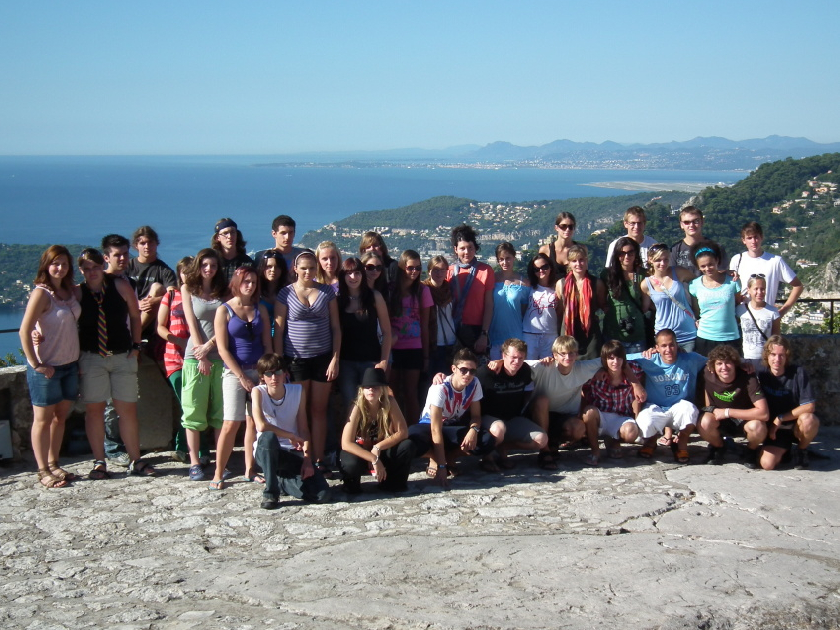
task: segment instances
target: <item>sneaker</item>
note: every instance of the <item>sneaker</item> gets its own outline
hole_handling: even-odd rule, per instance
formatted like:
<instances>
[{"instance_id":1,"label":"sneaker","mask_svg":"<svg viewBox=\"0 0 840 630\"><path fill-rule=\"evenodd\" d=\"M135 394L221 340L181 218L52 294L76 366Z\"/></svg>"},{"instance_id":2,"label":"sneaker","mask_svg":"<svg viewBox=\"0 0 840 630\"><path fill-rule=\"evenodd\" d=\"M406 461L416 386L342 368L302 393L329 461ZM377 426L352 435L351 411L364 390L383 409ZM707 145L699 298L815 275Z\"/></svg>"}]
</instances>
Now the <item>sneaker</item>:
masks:
<instances>
[{"instance_id":1,"label":"sneaker","mask_svg":"<svg viewBox=\"0 0 840 630\"><path fill-rule=\"evenodd\" d=\"M211 462L211 459L209 455L204 455L200 456L199 461L200 465L204 467L208 466Z\"/></svg>"},{"instance_id":2,"label":"sneaker","mask_svg":"<svg viewBox=\"0 0 840 630\"><path fill-rule=\"evenodd\" d=\"M172 456L173 461L177 461L184 464L188 463L189 459L188 453L183 451L175 450Z\"/></svg>"},{"instance_id":3,"label":"sneaker","mask_svg":"<svg viewBox=\"0 0 840 630\"><path fill-rule=\"evenodd\" d=\"M130 459L129 455L125 452L121 452L111 456L107 457L109 463L123 467L128 467L130 463Z\"/></svg>"},{"instance_id":4,"label":"sneaker","mask_svg":"<svg viewBox=\"0 0 840 630\"><path fill-rule=\"evenodd\" d=\"M755 470L760 467L759 465L758 458L759 454L758 449L752 449L746 448L743 454L742 464L748 469Z\"/></svg>"},{"instance_id":5,"label":"sneaker","mask_svg":"<svg viewBox=\"0 0 840 630\"><path fill-rule=\"evenodd\" d=\"M279 508L279 502L277 497L267 497L261 502L260 506L262 509L273 510Z\"/></svg>"},{"instance_id":6,"label":"sneaker","mask_svg":"<svg viewBox=\"0 0 840 630\"><path fill-rule=\"evenodd\" d=\"M726 450L724 447L720 447L708 446L708 454L705 463L712 465L721 465L724 463Z\"/></svg>"},{"instance_id":7,"label":"sneaker","mask_svg":"<svg viewBox=\"0 0 840 630\"><path fill-rule=\"evenodd\" d=\"M362 492L361 484L359 480L352 480L344 479L342 486L342 491L350 495L363 493Z\"/></svg>"},{"instance_id":8,"label":"sneaker","mask_svg":"<svg viewBox=\"0 0 840 630\"><path fill-rule=\"evenodd\" d=\"M200 465L192 465L189 470L189 479L192 481L201 481L205 479L205 473Z\"/></svg>"},{"instance_id":9,"label":"sneaker","mask_svg":"<svg viewBox=\"0 0 840 630\"><path fill-rule=\"evenodd\" d=\"M797 449L795 462L796 461L794 468L797 470L804 470L809 468L810 464L809 458L809 454L807 449Z\"/></svg>"}]
</instances>

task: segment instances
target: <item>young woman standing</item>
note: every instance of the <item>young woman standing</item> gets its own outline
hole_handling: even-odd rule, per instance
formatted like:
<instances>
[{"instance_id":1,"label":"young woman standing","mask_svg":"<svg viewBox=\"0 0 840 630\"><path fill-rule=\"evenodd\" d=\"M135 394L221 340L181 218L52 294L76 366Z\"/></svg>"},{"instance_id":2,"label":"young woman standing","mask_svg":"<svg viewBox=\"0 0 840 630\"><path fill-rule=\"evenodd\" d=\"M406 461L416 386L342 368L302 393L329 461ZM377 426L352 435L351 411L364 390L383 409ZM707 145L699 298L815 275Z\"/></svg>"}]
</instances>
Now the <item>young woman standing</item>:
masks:
<instances>
[{"instance_id":1,"label":"young woman standing","mask_svg":"<svg viewBox=\"0 0 840 630\"><path fill-rule=\"evenodd\" d=\"M575 244L573 238L576 227L576 220L573 214L566 212L560 212L556 218L555 223L556 236L551 242L540 247L539 252L546 255L549 259L554 267L558 278L564 277L567 273L568 253L571 246Z\"/></svg>"},{"instance_id":2,"label":"young woman standing","mask_svg":"<svg viewBox=\"0 0 840 630\"><path fill-rule=\"evenodd\" d=\"M682 351L689 352L694 350L697 333L696 320L689 304L689 299L682 282L692 282L694 276L692 272L681 267L670 266L670 250L665 243L656 243L648 249L648 276L641 286L642 292L651 299L656 312L654 325L655 333L667 328L675 332L677 343Z\"/></svg>"},{"instance_id":3,"label":"young woman standing","mask_svg":"<svg viewBox=\"0 0 840 630\"><path fill-rule=\"evenodd\" d=\"M33 423L31 431L31 441L38 468L38 482L46 488L62 488L75 479L75 475L60 468L58 461L67 416L78 395L79 385L78 361L80 352L79 340L76 325L82 310L74 292L73 268L69 251L63 246L53 245L42 254L34 283L35 288L30 296L20 329L20 340L27 362L27 382L33 407ZM33 343L32 333L35 329L40 333L41 342L36 348Z\"/></svg>"},{"instance_id":4,"label":"young woman standing","mask_svg":"<svg viewBox=\"0 0 840 630\"><path fill-rule=\"evenodd\" d=\"M528 263L528 274L531 284L523 321L523 339L528 346L527 359L538 360L552 355L552 344L559 334L558 315L561 311L562 281L558 279L555 269L550 260L545 254L539 253Z\"/></svg>"},{"instance_id":5,"label":"young woman standing","mask_svg":"<svg viewBox=\"0 0 840 630\"><path fill-rule=\"evenodd\" d=\"M581 351L579 356L581 360L594 359L600 357L601 341L601 333L596 311L604 309L606 301L606 288L603 282L588 272L588 252L585 246L577 244L571 247L568 252L568 265L570 272L561 282L562 289L560 310L563 314L561 333L575 338Z\"/></svg>"},{"instance_id":6,"label":"young woman standing","mask_svg":"<svg viewBox=\"0 0 840 630\"><path fill-rule=\"evenodd\" d=\"M765 302L766 288L766 278L759 274L754 274L747 279L749 302L738 306L736 313L740 320L743 344L742 352L745 359L754 360L760 360L766 343L770 337L780 335L780 316L778 310Z\"/></svg>"},{"instance_id":7,"label":"young woman standing","mask_svg":"<svg viewBox=\"0 0 840 630\"><path fill-rule=\"evenodd\" d=\"M393 362L389 381L397 399L406 410L409 420L413 423L420 419L420 408L418 396L420 374L429 367L429 311L434 304L428 287L420 282L422 266L419 254L413 250L406 250L401 254L398 265L397 282L392 295L390 311L393 340L392 350Z\"/></svg>"},{"instance_id":8,"label":"young woman standing","mask_svg":"<svg viewBox=\"0 0 840 630\"><path fill-rule=\"evenodd\" d=\"M430 309L429 330L429 341L430 353L429 374L434 374L445 371L450 367L456 340L455 327L452 310L453 306L453 298L450 282L446 279L449 266L448 260L443 255L437 255L430 260L427 267L428 276L424 283L429 288L435 308Z\"/></svg>"},{"instance_id":9,"label":"young woman standing","mask_svg":"<svg viewBox=\"0 0 840 630\"><path fill-rule=\"evenodd\" d=\"M332 382L339 375L339 360L342 336L335 292L329 287L315 282L318 261L312 251L304 251L295 258L294 269L297 278L295 282L280 290L275 308L275 326L274 347L277 354L286 357L292 381L303 386L306 397L310 402L309 415L315 465L324 476L332 475L323 461L327 429L327 409Z\"/></svg>"},{"instance_id":10,"label":"young woman standing","mask_svg":"<svg viewBox=\"0 0 840 630\"><path fill-rule=\"evenodd\" d=\"M253 267L247 266L236 270L230 284L233 297L216 310L214 328L218 349L225 366L222 377L224 422L218 438L215 476L209 487L222 490L226 465L232 451L235 437L241 422L246 422L244 445L245 477L251 481L264 481L263 477L258 477L254 468L253 444L256 438L256 430L251 409L249 393L259 381L256 366L257 362L271 347L271 328L266 307L259 304L259 277Z\"/></svg>"},{"instance_id":11,"label":"young woman standing","mask_svg":"<svg viewBox=\"0 0 840 630\"><path fill-rule=\"evenodd\" d=\"M530 293L528 280L523 279L521 274L515 270L516 253L512 244L508 242L502 242L496 248L495 254L500 270L495 272L494 301L493 316L489 330L490 348L490 358L496 360L501 359L501 347L507 339L514 338L523 339L523 309L527 305Z\"/></svg>"},{"instance_id":12,"label":"young woman standing","mask_svg":"<svg viewBox=\"0 0 840 630\"><path fill-rule=\"evenodd\" d=\"M338 273L341 263L341 255L335 243L328 241L323 241L317 247L315 251L315 255L318 261L317 280L319 283L330 286L337 294L339 289L338 284Z\"/></svg>"},{"instance_id":13,"label":"young woman standing","mask_svg":"<svg viewBox=\"0 0 840 630\"><path fill-rule=\"evenodd\" d=\"M652 308L650 298L640 289L644 276L638 243L630 237L621 237L617 242L609 266L602 272L601 277L607 288L607 297L604 321L604 337L608 340L616 340L622 344L626 353L641 352L647 348L647 341L645 313Z\"/></svg>"},{"instance_id":14,"label":"young woman standing","mask_svg":"<svg viewBox=\"0 0 840 630\"><path fill-rule=\"evenodd\" d=\"M223 423L222 371L223 364L217 349L214 326L216 312L227 292L228 284L221 270L221 262L218 253L211 248L199 251L187 272L181 290L184 315L189 331L189 337L185 351L182 379L182 425L186 429L190 461L189 478L198 482L205 478L199 455L201 433L211 426L216 431L221 430Z\"/></svg>"},{"instance_id":15,"label":"young woman standing","mask_svg":"<svg viewBox=\"0 0 840 630\"><path fill-rule=\"evenodd\" d=\"M695 351L705 356L717 345L731 345L740 352L741 343L736 316L736 307L741 301L740 284L719 268L721 257L720 247L712 241L703 241L694 245L691 250L692 256L701 275L693 280L689 286L689 292L696 300L699 313Z\"/></svg>"}]
</instances>

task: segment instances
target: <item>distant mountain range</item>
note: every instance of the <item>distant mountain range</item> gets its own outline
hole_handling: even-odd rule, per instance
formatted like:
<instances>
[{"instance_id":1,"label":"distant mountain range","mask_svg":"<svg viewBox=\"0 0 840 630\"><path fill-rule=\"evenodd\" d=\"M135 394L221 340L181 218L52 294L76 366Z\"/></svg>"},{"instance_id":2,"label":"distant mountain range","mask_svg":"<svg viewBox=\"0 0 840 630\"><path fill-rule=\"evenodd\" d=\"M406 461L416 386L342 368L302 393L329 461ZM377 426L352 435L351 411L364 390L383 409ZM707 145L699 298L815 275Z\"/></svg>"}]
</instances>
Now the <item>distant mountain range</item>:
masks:
<instances>
[{"instance_id":1,"label":"distant mountain range","mask_svg":"<svg viewBox=\"0 0 840 630\"><path fill-rule=\"evenodd\" d=\"M720 137L699 137L686 141L644 144L638 143L628 144L606 141L601 143L579 142L563 139L538 146L520 146L502 141L494 142L481 147L474 145L465 145L436 150L410 148L375 151L316 152L283 155L257 166L278 166L293 163L318 165L347 164L366 166L417 164L479 166L488 164L502 167L531 168L596 168L726 170L753 170L761 164L790 157L796 159L840 151L840 143L818 143L805 138L773 135L765 138L736 141Z\"/></svg>"}]
</instances>

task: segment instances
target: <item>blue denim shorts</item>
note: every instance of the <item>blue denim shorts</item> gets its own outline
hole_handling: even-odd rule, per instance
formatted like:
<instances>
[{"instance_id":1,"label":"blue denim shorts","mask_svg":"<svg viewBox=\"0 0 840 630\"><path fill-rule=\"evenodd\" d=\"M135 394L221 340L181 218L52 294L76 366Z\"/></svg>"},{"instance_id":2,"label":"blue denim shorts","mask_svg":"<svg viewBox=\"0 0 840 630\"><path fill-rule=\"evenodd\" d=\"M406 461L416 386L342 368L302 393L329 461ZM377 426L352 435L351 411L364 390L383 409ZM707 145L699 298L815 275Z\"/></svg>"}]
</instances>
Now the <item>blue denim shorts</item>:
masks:
<instances>
[{"instance_id":1,"label":"blue denim shorts","mask_svg":"<svg viewBox=\"0 0 840 630\"><path fill-rule=\"evenodd\" d=\"M32 405L39 407L48 407L66 400L76 401L79 391L79 373L78 362L73 362L65 365L54 367L54 375L48 379L42 374L34 370L31 366L27 365L27 381Z\"/></svg>"}]
</instances>

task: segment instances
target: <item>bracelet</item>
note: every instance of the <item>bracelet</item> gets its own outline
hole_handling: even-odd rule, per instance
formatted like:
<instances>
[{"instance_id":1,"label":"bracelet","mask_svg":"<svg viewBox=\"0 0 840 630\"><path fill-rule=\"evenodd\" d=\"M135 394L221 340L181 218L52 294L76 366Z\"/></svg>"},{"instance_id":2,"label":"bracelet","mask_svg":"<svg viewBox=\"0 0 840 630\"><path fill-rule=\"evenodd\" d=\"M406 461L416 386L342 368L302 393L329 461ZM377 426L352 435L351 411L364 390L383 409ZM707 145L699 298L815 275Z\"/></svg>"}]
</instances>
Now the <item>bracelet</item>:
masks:
<instances>
[{"instance_id":1,"label":"bracelet","mask_svg":"<svg viewBox=\"0 0 840 630\"><path fill-rule=\"evenodd\" d=\"M374 461L373 461L371 465L374 466L379 462L379 457L377 454L377 456Z\"/></svg>"},{"instance_id":2,"label":"bracelet","mask_svg":"<svg viewBox=\"0 0 840 630\"><path fill-rule=\"evenodd\" d=\"M479 433L480 428L476 425L472 425L468 428L472 430L473 430L477 433Z\"/></svg>"},{"instance_id":3,"label":"bracelet","mask_svg":"<svg viewBox=\"0 0 840 630\"><path fill-rule=\"evenodd\" d=\"M726 408L725 411L725 416L728 420L730 417L730 408Z\"/></svg>"},{"instance_id":4,"label":"bracelet","mask_svg":"<svg viewBox=\"0 0 840 630\"><path fill-rule=\"evenodd\" d=\"M381 452L381 450L379 446L375 444L376 445L373 445L371 450L376 449L377 453ZM377 457L378 459L378 456Z\"/></svg>"},{"instance_id":5,"label":"bracelet","mask_svg":"<svg viewBox=\"0 0 840 630\"><path fill-rule=\"evenodd\" d=\"M439 469L446 469L447 467L447 465L445 464L440 464L436 467Z\"/></svg>"}]
</instances>

